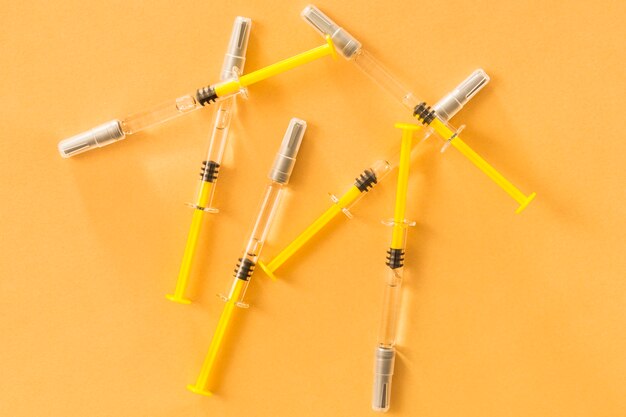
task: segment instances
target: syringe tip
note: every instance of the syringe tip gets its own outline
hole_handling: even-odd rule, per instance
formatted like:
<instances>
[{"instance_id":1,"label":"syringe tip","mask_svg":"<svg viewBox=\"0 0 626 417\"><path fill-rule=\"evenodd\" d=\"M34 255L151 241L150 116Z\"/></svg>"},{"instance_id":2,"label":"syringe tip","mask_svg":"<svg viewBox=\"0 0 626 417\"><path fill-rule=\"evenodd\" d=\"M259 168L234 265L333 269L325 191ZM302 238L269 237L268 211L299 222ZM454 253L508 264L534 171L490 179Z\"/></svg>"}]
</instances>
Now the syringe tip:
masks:
<instances>
[{"instance_id":1,"label":"syringe tip","mask_svg":"<svg viewBox=\"0 0 626 417\"><path fill-rule=\"evenodd\" d=\"M348 60L361 49L361 43L317 8L312 5L307 5L301 13L301 17L318 31L323 36L329 35L337 51Z\"/></svg>"},{"instance_id":2,"label":"syringe tip","mask_svg":"<svg viewBox=\"0 0 626 417\"><path fill-rule=\"evenodd\" d=\"M479 69L475 71L452 91L442 99L433 107L437 114L442 120L447 121L463 108L466 103L491 80L484 70Z\"/></svg>"},{"instance_id":3,"label":"syringe tip","mask_svg":"<svg viewBox=\"0 0 626 417\"><path fill-rule=\"evenodd\" d=\"M306 121L296 118L292 118L286 131L279 150L274 161L272 168L269 174L270 179L283 184L287 184L293 169L296 160L296 156L300 147L307 125Z\"/></svg>"},{"instance_id":4,"label":"syringe tip","mask_svg":"<svg viewBox=\"0 0 626 417\"><path fill-rule=\"evenodd\" d=\"M246 55L251 28L252 20L249 18L238 16L235 19L228 48L224 61L221 74L221 79L224 80L229 78L234 75L232 72L235 66L240 74L243 73L243 69L245 64Z\"/></svg>"}]
</instances>

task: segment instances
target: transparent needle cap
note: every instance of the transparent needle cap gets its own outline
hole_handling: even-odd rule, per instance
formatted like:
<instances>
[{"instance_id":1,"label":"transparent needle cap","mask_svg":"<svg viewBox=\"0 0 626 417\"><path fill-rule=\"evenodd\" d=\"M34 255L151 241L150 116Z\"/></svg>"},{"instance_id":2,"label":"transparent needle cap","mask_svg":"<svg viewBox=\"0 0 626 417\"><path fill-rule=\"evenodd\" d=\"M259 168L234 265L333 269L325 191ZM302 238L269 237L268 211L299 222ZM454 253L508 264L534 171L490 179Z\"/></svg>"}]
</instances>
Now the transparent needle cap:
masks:
<instances>
[{"instance_id":1,"label":"transparent needle cap","mask_svg":"<svg viewBox=\"0 0 626 417\"><path fill-rule=\"evenodd\" d=\"M301 17L308 23L314 27L322 36L330 36L335 46L336 50L340 53L347 59L353 57L361 48L361 43L344 29L340 27L326 15L313 5L307 5L301 13Z\"/></svg>"},{"instance_id":2,"label":"transparent needle cap","mask_svg":"<svg viewBox=\"0 0 626 417\"><path fill-rule=\"evenodd\" d=\"M305 121L297 118L292 118L286 131L282 141L281 146L277 154L269 174L271 180L281 184L287 184L296 161L296 156L300 147L307 125Z\"/></svg>"},{"instance_id":3,"label":"transparent needle cap","mask_svg":"<svg viewBox=\"0 0 626 417\"><path fill-rule=\"evenodd\" d=\"M393 348L378 347L375 354L374 377L373 393L372 398L372 409L376 411L388 411L390 404L391 385L394 368L395 356L395 349Z\"/></svg>"},{"instance_id":4,"label":"transparent needle cap","mask_svg":"<svg viewBox=\"0 0 626 417\"><path fill-rule=\"evenodd\" d=\"M491 80L484 70L480 69L477 69L451 92L443 98L433 107L439 118L447 122L450 119L459 111L463 108L466 103Z\"/></svg>"},{"instance_id":5,"label":"transparent needle cap","mask_svg":"<svg viewBox=\"0 0 626 417\"><path fill-rule=\"evenodd\" d=\"M67 158L86 151L96 147L102 147L114 142L125 138L125 134L119 120L113 120L59 142L58 149L62 157Z\"/></svg>"},{"instance_id":6,"label":"transparent needle cap","mask_svg":"<svg viewBox=\"0 0 626 417\"><path fill-rule=\"evenodd\" d=\"M233 70L235 67L239 74L243 73L243 69L245 64L246 54L251 28L252 21L248 18L238 16L235 20L227 52L222 67L220 79L225 80L234 76Z\"/></svg>"}]
</instances>

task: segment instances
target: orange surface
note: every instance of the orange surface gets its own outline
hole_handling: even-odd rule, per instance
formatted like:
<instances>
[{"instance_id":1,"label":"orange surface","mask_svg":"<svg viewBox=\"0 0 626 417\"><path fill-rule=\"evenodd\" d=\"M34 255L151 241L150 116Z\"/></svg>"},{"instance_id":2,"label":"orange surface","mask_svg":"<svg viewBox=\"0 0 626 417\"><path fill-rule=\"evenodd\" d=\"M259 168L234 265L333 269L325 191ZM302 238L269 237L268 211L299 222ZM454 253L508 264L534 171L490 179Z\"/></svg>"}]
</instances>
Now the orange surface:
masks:
<instances>
[{"instance_id":1,"label":"orange surface","mask_svg":"<svg viewBox=\"0 0 626 417\"><path fill-rule=\"evenodd\" d=\"M407 119L406 113L347 62L325 59L250 88L251 99L241 104L217 189L216 204L222 211L206 222L190 294L197 302L188 307L170 303L163 295L173 290L192 212L182 204L192 200L208 134L211 111L203 110L99 150L66 161L57 154L57 141L103 122L175 97L217 79L234 16L240 14L254 19L247 71L321 44L322 39L299 18L304 2L188 1L3 1L0 22L2 116L0 236L0 415L15 417L62 416L373 416L369 408L373 358L389 229L379 223L393 214L394 181L390 177L357 206L354 221L341 220L278 272L285 279L273 283L257 272L247 297L253 307L241 313L220 366L217 395L205 399L184 389L196 377L223 304L214 295L229 288L233 268L261 198L266 172L291 116L307 119L309 127L288 194L263 255L266 261L329 205L326 192L344 192L361 169L399 146L400 135L393 122ZM534 416L626 416L625 156L622 122L624 110L625 2L504 2L447 0L438 2L318 2L318 6L346 27L421 96L433 102L477 67L485 68L493 80L453 122L467 125L463 139L525 192L537 191L538 197L522 215L514 215L516 204L452 148L441 156L437 139L423 146L412 169L410 215L419 225L409 233L406 291L391 411L394 416Z\"/></svg>"}]
</instances>

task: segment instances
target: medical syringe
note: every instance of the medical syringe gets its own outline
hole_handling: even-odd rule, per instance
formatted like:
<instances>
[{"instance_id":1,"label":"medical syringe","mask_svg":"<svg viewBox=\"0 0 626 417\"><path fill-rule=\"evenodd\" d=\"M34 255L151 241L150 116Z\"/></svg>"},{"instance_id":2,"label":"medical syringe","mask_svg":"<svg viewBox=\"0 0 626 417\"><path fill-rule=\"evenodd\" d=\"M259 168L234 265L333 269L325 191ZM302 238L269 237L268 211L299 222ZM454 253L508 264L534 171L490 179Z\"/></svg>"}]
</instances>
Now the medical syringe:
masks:
<instances>
[{"instance_id":1,"label":"medical syringe","mask_svg":"<svg viewBox=\"0 0 626 417\"><path fill-rule=\"evenodd\" d=\"M289 180L306 127L306 122L293 117L290 122L269 174L269 180L256 220L244 251L235 268L234 280L228 296L222 296L225 304L207 354L203 363L200 374L195 384L187 386L193 392L204 395L212 394L207 388L207 384L227 328L234 311L235 307L245 308L249 305L243 300L259 256L270 228L283 191Z\"/></svg>"},{"instance_id":2,"label":"medical syringe","mask_svg":"<svg viewBox=\"0 0 626 417\"><path fill-rule=\"evenodd\" d=\"M326 44L278 62L240 77L235 76L215 84L200 88L194 93L185 95L142 112L130 116L121 120L116 119L59 142L58 149L62 156L67 158L92 149L99 148L123 139L129 135L188 113L208 105L216 101L241 92L246 93L246 87L273 76L328 55L336 56L334 46L330 37L326 37Z\"/></svg>"},{"instance_id":3,"label":"medical syringe","mask_svg":"<svg viewBox=\"0 0 626 417\"><path fill-rule=\"evenodd\" d=\"M459 135L464 126L458 129L451 126L445 121L446 108L440 108L436 111L418 98L398 81L388 70L363 48L361 43L313 5L309 5L302 11L301 16L322 35L331 37L338 51L343 57L352 62L383 89L412 111L414 116L425 126L432 128L445 142L443 150L452 145L505 191L519 204L516 213L520 213L534 198L536 194L525 195L465 143L461 139Z\"/></svg>"},{"instance_id":4,"label":"medical syringe","mask_svg":"<svg viewBox=\"0 0 626 417\"><path fill-rule=\"evenodd\" d=\"M206 212L215 213L219 211L211 205L226 143L228 138L231 119L236 103L236 95L224 99L219 102L214 118L207 155L202 164L198 189L194 203L190 204L194 209L192 220L180 268L174 293L165 296L173 301L185 304L192 302L184 296L189 278L192 264L198 241L204 215ZM246 53L251 25L251 19L238 16L235 20L227 52L224 59L220 79L225 80L242 73L244 68Z\"/></svg>"},{"instance_id":5,"label":"medical syringe","mask_svg":"<svg viewBox=\"0 0 626 417\"><path fill-rule=\"evenodd\" d=\"M375 353L374 380L372 402L372 408L377 411L387 411L389 407L391 386L395 357L395 346L400 300L400 292L403 275L407 228L416 224L405 219L410 161L413 133L421 128L421 126L400 123L395 126L403 130L402 137L395 202L394 217L383 223L392 227L392 237L390 247L387 252L386 264L389 268L384 293L382 318L379 331L378 345Z\"/></svg>"},{"instance_id":6,"label":"medical syringe","mask_svg":"<svg viewBox=\"0 0 626 417\"><path fill-rule=\"evenodd\" d=\"M331 194L333 205L329 208L271 260L268 264L261 261L259 265L271 278L276 279L274 272L290 258L333 219L342 211L348 218L352 217L350 209L363 196L377 184L378 184L389 171L397 166L399 156L396 154L389 159L377 161L360 174L351 188L339 198ZM454 116L479 91L488 83L490 77L482 70L476 70L452 91L441 99L434 107L436 111L446 109L445 114L443 111L441 118L445 120ZM425 132L422 141L429 136L430 132ZM414 142L414 147L420 142Z\"/></svg>"}]
</instances>

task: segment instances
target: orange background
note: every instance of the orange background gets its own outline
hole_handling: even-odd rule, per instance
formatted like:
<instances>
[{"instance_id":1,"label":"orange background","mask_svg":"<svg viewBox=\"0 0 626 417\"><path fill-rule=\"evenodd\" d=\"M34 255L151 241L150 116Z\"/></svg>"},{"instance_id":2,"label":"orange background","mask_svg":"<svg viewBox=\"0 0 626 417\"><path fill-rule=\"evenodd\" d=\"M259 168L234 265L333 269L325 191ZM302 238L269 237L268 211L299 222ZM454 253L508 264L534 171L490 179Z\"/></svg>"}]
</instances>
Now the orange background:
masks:
<instances>
[{"instance_id":1,"label":"orange background","mask_svg":"<svg viewBox=\"0 0 626 417\"><path fill-rule=\"evenodd\" d=\"M276 148L291 116L302 117L310 123L290 187L262 257L268 260L329 205L326 192L343 193L362 169L398 147L400 135L393 124L409 115L347 62L325 59L251 87L251 98L240 105L215 197L221 214L208 217L190 293L197 302L187 307L168 302L163 295L173 290L191 216L183 203L193 198L212 113L207 109L128 138L123 142L64 161L55 147L62 138L195 89L217 79L235 15L253 18L247 72L322 43L321 38L297 16L306 3L282 1L128 1L86 2L77 0L4 2L0 19L2 140L0 144L1 209L0 284L0 414L4 416L369 416L373 353L379 317L385 253L391 231L379 223L393 214L394 173L359 204L353 220L339 219L312 244L278 271L283 280L273 283L258 271L247 295L252 308L242 313L220 363L217 395L206 399L184 389L195 380L223 304L214 295L229 289L233 268L256 211ZM626 416L625 210L624 71L624 2L446 1L431 2L318 2L318 6L360 39L367 48L422 97L433 103L479 66L489 73L493 81L455 118L454 125L467 124L464 140L525 192L537 191L538 197L521 216L513 215L516 204L456 151L438 152L441 141L434 138L422 146L411 169L409 217L419 223L409 234L406 287L390 416Z\"/></svg>"}]
</instances>

